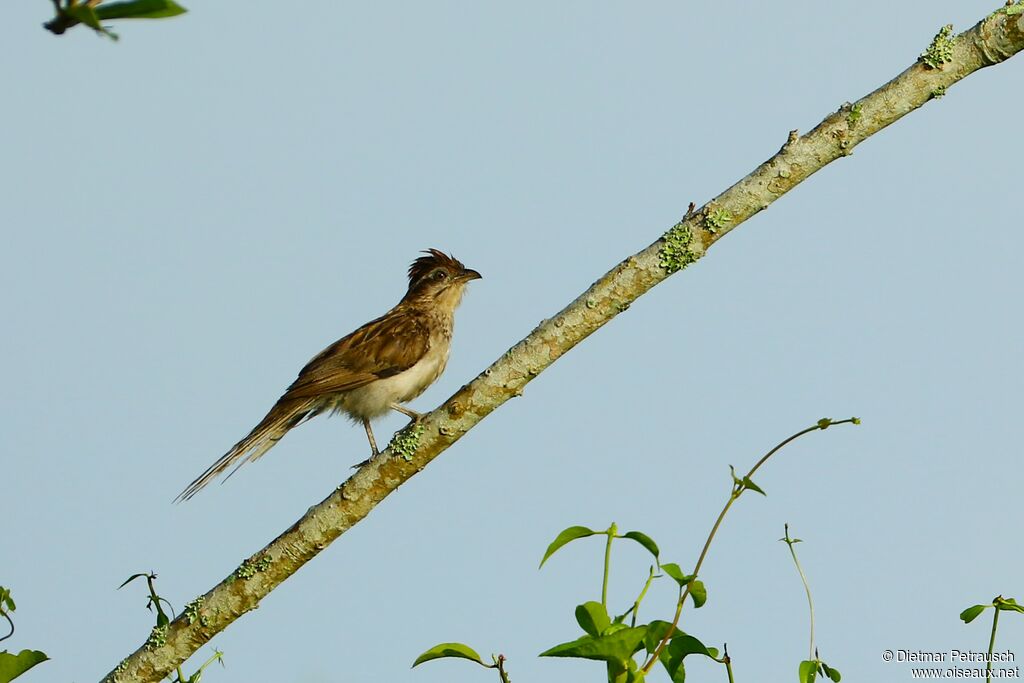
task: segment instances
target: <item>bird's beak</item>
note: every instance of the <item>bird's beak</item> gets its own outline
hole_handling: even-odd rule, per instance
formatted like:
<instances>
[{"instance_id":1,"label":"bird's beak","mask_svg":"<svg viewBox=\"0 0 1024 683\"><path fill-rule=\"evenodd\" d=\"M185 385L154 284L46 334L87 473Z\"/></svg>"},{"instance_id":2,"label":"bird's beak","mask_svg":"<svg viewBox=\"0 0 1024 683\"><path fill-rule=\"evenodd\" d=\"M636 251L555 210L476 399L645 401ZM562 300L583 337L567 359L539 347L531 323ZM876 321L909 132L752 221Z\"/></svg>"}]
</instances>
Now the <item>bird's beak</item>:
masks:
<instances>
[{"instance_id":1,"label":"bird's beak","mask_svg":"<svg viewBox=\"0 0 1024 683\"><path fill-rule=\"evenodd\" d=\"M471 269L463 269L461 273L461 279L468 281L476 279L482 279L482 275L478 271Z\"/></svg>"}]
</instances>

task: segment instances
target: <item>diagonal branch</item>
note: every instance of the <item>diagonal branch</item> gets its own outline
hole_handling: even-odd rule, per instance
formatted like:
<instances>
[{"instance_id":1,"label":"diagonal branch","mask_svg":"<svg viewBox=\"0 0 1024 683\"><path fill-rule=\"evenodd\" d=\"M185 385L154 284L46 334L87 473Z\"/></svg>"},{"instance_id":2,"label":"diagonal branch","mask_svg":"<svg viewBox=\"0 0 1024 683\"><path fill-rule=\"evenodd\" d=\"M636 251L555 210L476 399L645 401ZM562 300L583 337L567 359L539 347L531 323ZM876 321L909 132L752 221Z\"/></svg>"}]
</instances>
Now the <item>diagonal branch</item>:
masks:
<instances>
[{"instance_id":1,"label":"diagonal branch","mask_svg":"<svg viewBox=\"0 0 1024 683\"><path fill-rule=\"evenodd\" d=\"M699 258L719 239L832 161L851 154L856 145L944 92L952 85L977 70L1004 61L1024 48L1024 0L994 12L966 32L954 37L948 27L940 31L919 61L889 82L853 104L846 103L803 137L794 130L778 153L699 210L693 210L654 243L614 267L574 301L538 327L413 428L398 433L384 455L367 464L266 547L242 563L231 575L195 601L177 618L108 674L103 681L158 681L241 615L258 607L259 601L348 529L363 519L376 505L507 400L520 394L534 377L660 282Z\"/></svg>"}]
</instances>

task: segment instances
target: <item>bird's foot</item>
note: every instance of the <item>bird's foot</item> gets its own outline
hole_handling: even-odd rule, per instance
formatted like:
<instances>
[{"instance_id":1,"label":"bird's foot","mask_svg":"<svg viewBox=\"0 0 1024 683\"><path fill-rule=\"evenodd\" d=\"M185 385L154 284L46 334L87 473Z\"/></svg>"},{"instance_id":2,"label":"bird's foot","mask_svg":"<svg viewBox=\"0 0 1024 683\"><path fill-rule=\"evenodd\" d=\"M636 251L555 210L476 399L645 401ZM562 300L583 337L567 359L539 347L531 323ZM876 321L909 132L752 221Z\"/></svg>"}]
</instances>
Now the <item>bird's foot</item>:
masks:
<instances>
[{"instance_id":1,"label":"bird's foot","mask_svg":"<svg viewBox=\"0 0 1024 683\"><path fill-rule=\"evenodd\" d=\"M381 454L374 448L372 452L370 457L352 466L352 468L357 470L369 464L375 458Z\"/></svg>"}]
</instances>

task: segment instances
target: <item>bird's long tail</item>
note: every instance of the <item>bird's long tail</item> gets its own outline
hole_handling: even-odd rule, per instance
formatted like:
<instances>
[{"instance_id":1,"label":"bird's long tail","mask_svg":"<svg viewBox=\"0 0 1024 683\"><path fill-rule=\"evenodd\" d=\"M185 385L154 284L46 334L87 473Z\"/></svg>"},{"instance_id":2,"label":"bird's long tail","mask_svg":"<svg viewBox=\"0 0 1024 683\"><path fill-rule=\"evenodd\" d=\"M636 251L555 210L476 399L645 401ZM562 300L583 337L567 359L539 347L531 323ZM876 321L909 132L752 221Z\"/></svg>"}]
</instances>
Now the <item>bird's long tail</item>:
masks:
<instances>
[{"instance_id":1,"label":"bird's long tail","mask_svg":"<svg viewBox=\"0 0 1024 683\"><path fill-rule=\"evenodd\" d=\"M304 399L298 400L281 398L255 428L190 484L176 497L174 502L189 500L211 481L231 467L237 468L246 463L257 459L267 452L292 428L321 411L315 399Z\"/></svg>"}]
</instances>

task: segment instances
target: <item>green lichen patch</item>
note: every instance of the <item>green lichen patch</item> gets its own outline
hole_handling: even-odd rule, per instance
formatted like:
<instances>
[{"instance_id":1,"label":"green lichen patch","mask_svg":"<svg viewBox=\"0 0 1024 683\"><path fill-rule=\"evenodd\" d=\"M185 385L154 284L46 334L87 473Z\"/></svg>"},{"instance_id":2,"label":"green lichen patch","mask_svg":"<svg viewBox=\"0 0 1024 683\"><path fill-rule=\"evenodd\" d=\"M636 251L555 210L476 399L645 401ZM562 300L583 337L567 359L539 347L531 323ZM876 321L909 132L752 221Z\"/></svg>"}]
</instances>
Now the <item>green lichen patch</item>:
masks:
<instances>
[{"instance_id":1,"label":"green lichen patch","mask_svg":"<svg viewBox=\"0 0 1024 683\"><path fill-rule=\"evenodd\" d=\"M208 618L200 613L201 608L205 598L204 596L199 596L185 606L184 614L189 625L193 625L197 620L201 626L208 626Z\"/></svg>"},{"instance_id":2,"label":"green lichen patch","mask_svg":"<svg viewBox=\"0 0 1024 683\"><path fill-rule=\"evenodd\" d=\"M847 122L849 127L852 128L858 123L862 116L862 103L855 103L850 109L847 115Z\"/></svg>"},{"instance_id":3,"label":"green lichen patch","mask_svg":"<svg viewBox=\"0 0 1024 683\"><path fill-rule=\"evenodd\" d=\"M232 575L232 579L249 579L259 572L265 572L271 566L272 562L271 558L267 555L262 555L257 559L251 558L245 559Z\"/></svg>"},{"instance_id":4,"label":"green lichen patch","mask_svg":"<svg viewBox=\"0 0 1024 683\"><path fill-rule=\"evenodd\" d=\"M705 212L703 223L706 229L713 234L717 233L719 229L723 228L730 223L733 219L731 212L726 209L714 207L709 207Z\"/></svg>"},{"instance_id":5,"label":"green lichen patch","mask_svg":"<svg viewBox=\"0 0 1024 683\"><path fill-rule=\"evenodd\" d=\"M947 91L946 86L939 86L931 91L930 95L933 99L937 99L941 98L946 95Z\"/></svg>"},{"instance_id":6,"label":"green lichen patch","mask_svg":"<svg viewBox=\"0 0 1024 683\"><path fill-rule=\"evenodd\" d=\"M692 246L694 238L692 229L685 219L668 230L662 237L662 245L659 251L659 264L670 274L674 273L685 268L699 258L694 252Z\"/></svg>"},{"instance_id":7,"label":"green lichen patch","mask_svg":"<svg viewBox=\"0 0 1024 683\"><path fill-rule=\"evenodd\" d=\"M152 650L164 646L167 641L168 624L165 624L160 626L154 626L146 641L145 645L148 650Z\"/></svg>"},{"instance_id":8,"label":"green lichen patch","mask_svg":"<svg viewBox=\"0 0 1024 683\"><path fill-rule=\"evenodd\" d=\"M417 449L419 440L424 432L424 428L422 424L417 423L408 426L396 433L389 444L389 448L393 454L400 456L407 461L411 461Z\"/></svg>"},{"instance_id":9,"label":"green lichen patch","mask_svg":"<svg viewBox=\"0 0 1024 683\"><path fill-rule=\"evenodd\" d=\"M952 61L953 55L953 38L952 34L953 28L952 24L947 24L940 29L933 39L929 46L920 56L921 61L930 68L934 69L939 68L944 64Z\"/></svg>"},{"instance_id":10,"label":"green lichen patch","mask_svg":"<svg viewBox=\"0 0 1024 683\"><path fill-rule=\"evenodd\" d=\"M1008 2L1005 6L993 13L995 14L1004 14L1008 16L1015 16L1024 13L1024 0L1018 0L1015 2Z\"/></svg>"}]
</instances>

